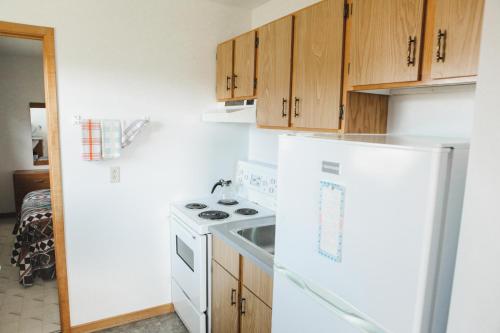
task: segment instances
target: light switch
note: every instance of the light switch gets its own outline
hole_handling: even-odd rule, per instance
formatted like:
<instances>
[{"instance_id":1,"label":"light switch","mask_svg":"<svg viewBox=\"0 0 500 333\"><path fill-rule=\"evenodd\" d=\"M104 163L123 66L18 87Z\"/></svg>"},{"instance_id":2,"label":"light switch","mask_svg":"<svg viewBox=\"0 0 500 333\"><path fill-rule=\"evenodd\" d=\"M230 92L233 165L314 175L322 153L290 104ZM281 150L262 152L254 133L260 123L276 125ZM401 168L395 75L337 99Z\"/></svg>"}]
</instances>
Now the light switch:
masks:
<instances>
[{"instance_id":1,"label":"light switch","mask_svg":"<svg viewBox=\"0 0 500 333\"><path fill-rule=\"evenodd\" d=\"M120 181L120 167L111 167L110 170L110 182L113 183L119 183Z\"/></svg>"}]
</instances>

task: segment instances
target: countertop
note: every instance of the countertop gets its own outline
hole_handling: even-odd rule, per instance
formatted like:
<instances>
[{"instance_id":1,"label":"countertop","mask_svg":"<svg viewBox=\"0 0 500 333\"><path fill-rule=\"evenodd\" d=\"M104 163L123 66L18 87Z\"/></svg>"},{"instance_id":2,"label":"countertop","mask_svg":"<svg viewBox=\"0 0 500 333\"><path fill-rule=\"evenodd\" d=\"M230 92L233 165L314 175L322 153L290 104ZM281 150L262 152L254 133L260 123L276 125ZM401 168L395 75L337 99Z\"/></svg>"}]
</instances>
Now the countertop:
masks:
<instances>
[{"instance_id":1,"label":"countertop","mask_svg":"<svg viewBox=\"0 0 500 333\"><path fill-rule=\"evenodd\" d=\"M254 220L237 221L218 225L210 226L208 231L228 244L246 258L252 260L256 265L267 273L272 277L273 275L273 270L274 256L266 251L260 248L243 238L237 235L236 231L247 228L259 226L274 225L276 220L273 216L269 218L265 218Z\"/></svg>"}]
</instances>

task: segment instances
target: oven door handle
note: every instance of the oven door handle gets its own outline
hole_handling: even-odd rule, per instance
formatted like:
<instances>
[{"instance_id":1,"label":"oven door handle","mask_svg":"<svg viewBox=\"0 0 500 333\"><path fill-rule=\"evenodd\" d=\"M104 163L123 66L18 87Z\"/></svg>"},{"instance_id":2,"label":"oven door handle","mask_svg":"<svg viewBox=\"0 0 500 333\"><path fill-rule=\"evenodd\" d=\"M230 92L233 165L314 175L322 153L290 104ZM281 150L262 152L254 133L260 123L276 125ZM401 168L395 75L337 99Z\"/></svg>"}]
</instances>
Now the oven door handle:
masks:
<instances>
[{"instance_id":1,"label":"oven door handle","mask_svg":"<svg viewBox=\"0 0 500 333\"><path fill-rule=\"evenodd\" d=\"M197 237L193 232L188 229L180 220L180 219L175 216L176 215L171 215L170 218L179 226L186 232L194 239L198 238Z\"/></svg>"}]
</instances>

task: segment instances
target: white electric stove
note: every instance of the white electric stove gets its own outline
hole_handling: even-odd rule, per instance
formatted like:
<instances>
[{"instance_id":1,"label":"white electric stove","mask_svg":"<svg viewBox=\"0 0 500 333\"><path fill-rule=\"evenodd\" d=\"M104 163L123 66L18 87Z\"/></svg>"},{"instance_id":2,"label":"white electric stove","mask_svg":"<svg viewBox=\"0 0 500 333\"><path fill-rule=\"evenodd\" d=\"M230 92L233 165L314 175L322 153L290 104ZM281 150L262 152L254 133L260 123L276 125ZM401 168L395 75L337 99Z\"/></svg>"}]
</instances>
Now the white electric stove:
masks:
<instances>
[{"instance_id":1,"label":"white electric stove","mask_svg":"<svg viewBox=\"0 0 500 333\"><path fill-rule=\"evenodd\" d=\"M199 234L207 234L209 226L238 221L270 217L275 215L274 211L251 201L240 197L235 197L236 203L232 205L219 204L216 196L208 197L174 203L171 208L171 213L175 215L179 218L190 228L195 232Z\"/></svg>"},{"instance_id":2,"label":"white electric stove","mask_svg":"<svg viewBox=\"0 0 500 333\"><path fill-rule=\"evenodd\" d=\"M174 203L172 204L170 217L171 225L172 293L172 299L176 312L191 333L210 333L210 309L211 281L210 266L212 255L212 238L209 232L209 226L246 220L258 220L275 216L275 197L277 188L276 177L276 167L260 163L240 161L237 168L235 183L238 189L235 201L230 205L220 203L217 195Z\"/></svg>"}]
</instances>

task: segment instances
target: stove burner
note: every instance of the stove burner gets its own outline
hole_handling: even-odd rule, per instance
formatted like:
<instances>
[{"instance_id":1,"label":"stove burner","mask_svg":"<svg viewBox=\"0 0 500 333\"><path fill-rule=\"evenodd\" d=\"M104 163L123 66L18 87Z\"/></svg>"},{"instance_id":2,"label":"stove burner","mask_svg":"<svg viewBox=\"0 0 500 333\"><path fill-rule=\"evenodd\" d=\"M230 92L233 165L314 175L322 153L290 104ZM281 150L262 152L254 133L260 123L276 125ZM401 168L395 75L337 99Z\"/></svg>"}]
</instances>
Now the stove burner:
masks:
<instances>
[{"instance_id":1,"label":"stove burner","mask_svg":"<svg viewBox=\"0 0 500 333\"><path fill-rule=\"evenodd\" d=\"M207 208L207 205L200 203L190 203L184 206L187 207L185 208L196 210Z\"/></svg>"},{"instance_id":2,"label":"stove burner","mask_svg":"<svg viewBox=\"0 0 500 333\"><path fill-rule=\"evenodd\" d=\"M258 214L258 211L254 209L248 208L242 208L235 211L235 213L242 215L253 215Z\"/></svg>"},{"instance_id":3,"label":"stove burner","mask_svg":"<svg viewBox=\"0 0 500 333\"><path fill-rule=\"evenodd\" d=\"M225 219L229 217L229 214L223 211L209 210L210 211L205 211L199 214L198 216L201 218L211 220L220 220Z\"/></svg>"},{"instance_id":4,"label":"stove burner","mask_svg":"<svg viewBox=\"0 0 500 333\"><path fill-rule=\"evenodd\" d=\"M218 205L219 204L227 206L237 205L239 202L233 199L222 199L218 201Z\"/></svg>"}]
</instances>

